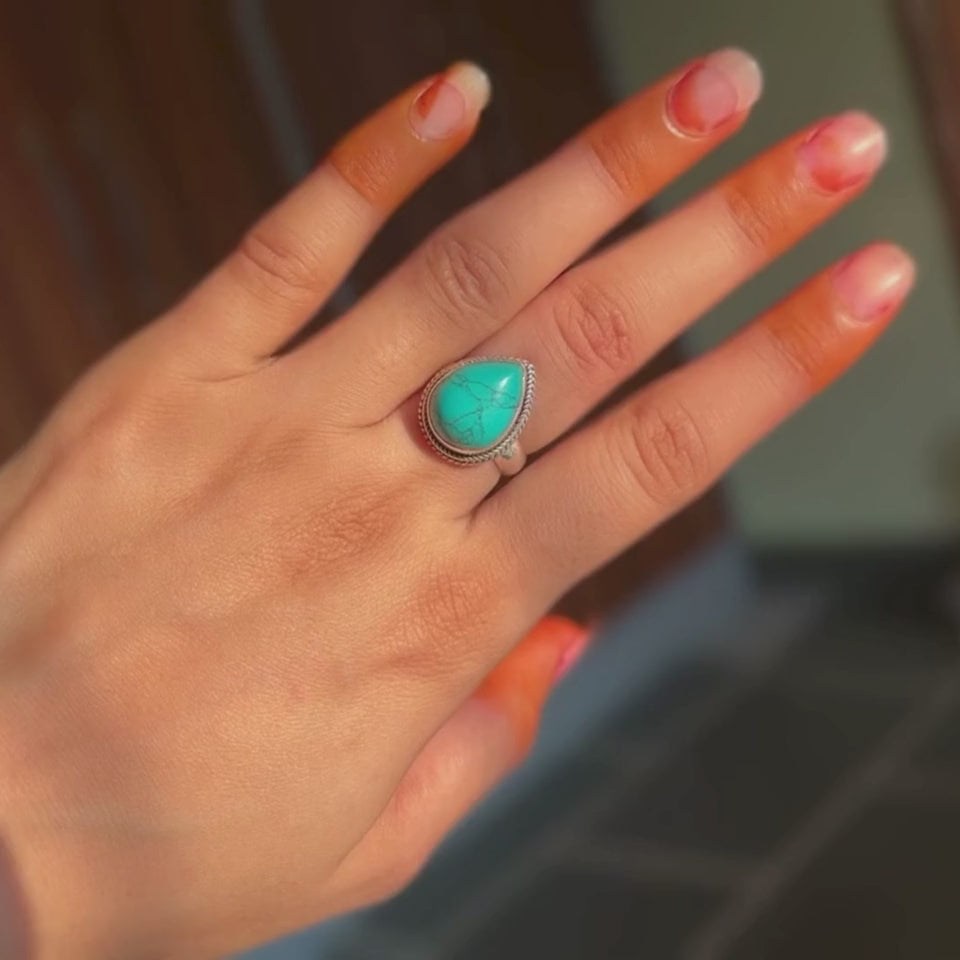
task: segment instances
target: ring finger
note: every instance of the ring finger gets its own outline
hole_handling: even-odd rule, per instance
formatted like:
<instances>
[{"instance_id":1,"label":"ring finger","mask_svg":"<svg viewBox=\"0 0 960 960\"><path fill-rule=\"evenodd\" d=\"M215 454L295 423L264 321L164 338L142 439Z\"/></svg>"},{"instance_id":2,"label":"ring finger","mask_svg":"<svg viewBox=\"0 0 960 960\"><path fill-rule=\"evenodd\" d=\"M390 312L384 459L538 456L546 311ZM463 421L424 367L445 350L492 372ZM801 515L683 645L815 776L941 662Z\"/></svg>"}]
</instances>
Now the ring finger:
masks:
<instances>
[{"instance_id":1,"label":"ring finger","mask_svg":"<svg viewBox=\"0 0 960 960\"><path fill-rule=\"evenodd\" d=\"M551 603L556 596L697 496L753 444L856 361L893 318L913 285L914 267L910 257L896 247L881 244L869 247L809 281L791 296L714 349L640 391L594 423L559 444L476 512L472 529L486 550L497 550L498 572L507 582L524 584L523 599L531 616Z\"/></svg>"}]
</instances>

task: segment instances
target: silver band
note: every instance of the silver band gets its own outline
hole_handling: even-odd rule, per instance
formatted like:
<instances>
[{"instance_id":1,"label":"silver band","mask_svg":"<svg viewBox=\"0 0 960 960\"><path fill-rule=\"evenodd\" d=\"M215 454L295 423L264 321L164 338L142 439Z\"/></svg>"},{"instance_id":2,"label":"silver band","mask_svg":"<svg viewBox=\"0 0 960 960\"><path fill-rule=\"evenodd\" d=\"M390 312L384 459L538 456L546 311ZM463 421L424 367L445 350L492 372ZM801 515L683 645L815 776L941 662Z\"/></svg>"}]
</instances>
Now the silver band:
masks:
<instances>
[{"instance_id":1,"label":"silver band","mask_svg":"<svg viewBox=\"0 0 960 960\"><path fill-rule=\"evenodd\" d=\"M526 460L526 456L518 441L514 441L509 448L503 451L494 458L494 463L502 475L506 477L512 476L518 473L523 469Z\"/></svg>"}]
</instances>

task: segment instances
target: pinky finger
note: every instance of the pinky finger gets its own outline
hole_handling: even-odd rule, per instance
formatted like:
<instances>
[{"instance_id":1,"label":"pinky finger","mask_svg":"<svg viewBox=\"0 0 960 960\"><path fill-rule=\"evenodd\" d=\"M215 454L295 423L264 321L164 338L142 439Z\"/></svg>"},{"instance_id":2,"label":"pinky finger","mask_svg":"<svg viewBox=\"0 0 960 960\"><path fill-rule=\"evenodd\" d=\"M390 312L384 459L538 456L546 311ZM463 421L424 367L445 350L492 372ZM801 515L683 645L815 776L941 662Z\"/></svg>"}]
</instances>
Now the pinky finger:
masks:
<instances>
[{"instance_id":1,"label":"pinky finger","mask_svg":"<svg viewBox=\"0 0 960 960\"><path fill-rule=\"evenodd\" d=\"M913 284L915 270L911 258L897 247L876 243L817 276L776 307L707 354L659 380L554 449L480 507L476 530L510 545L508 560L522 569L510 571L529 586L533 602L541 606L699 495L750 447L856 361L894 317ZM542 508L549 496L550 510Z\"/></svg>"}]
</instances>

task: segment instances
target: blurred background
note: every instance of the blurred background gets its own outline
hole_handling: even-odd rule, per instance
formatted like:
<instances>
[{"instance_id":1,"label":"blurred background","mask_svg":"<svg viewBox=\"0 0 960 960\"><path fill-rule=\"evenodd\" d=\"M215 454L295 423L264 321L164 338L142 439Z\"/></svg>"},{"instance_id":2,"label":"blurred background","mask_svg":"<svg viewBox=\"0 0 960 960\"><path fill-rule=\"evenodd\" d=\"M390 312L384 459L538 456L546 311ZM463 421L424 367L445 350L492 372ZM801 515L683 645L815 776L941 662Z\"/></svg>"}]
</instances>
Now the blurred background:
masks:
<instances>
[{"instance_id":1,"label":"blurred background","mask_svg":"<svg viewBox=\"0 0 960 960\"><path fill-rule=\"evenodd\" d=\"M920 261L920 284L901 319L857 369L746 458L720 487L565 599L564 610L601 624L593 650L555 696L533 761L451 838L410 891L382 907L329 923L248 955L249 960L476 960L489 957L561 960L809 960L948 960L960 956L960 614L960 278L955 241L960 220L960 5L954 0L521 0L352 0L348 5L290 0L1 3L0 8L0 208L0 455L12 453L83 367L170 303L231 247L247 223L315 163L338 134L402 86L463 56L477 59L492 75L495 95L476 142L389 225L319 323L347 305L443 217L542 156L606 106L690 57L732 44L757 54L767 73L767 91L745 131L624 228L640 226L798 126L853 106L871 110L888 125L893 146L889 164L867 196L716 310L645 372L648 378L715 342L813 271L879 235L907 245Z\"/></svg>"}]
</instances>

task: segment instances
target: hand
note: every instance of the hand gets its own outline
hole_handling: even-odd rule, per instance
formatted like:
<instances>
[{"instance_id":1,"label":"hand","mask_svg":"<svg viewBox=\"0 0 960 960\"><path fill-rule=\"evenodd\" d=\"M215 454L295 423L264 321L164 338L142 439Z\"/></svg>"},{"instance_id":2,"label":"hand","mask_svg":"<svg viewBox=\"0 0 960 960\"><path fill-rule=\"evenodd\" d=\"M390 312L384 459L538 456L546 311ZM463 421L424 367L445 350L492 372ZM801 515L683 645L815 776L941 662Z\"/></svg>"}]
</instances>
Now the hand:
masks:
<instances>
[{"instance_id":1,"label":"hand","mask_svg":"<svg viewBox=\"0 0 960 960\"><path fill-rule=\"evenodd\" d=\"M648 387L565 439L500 490L495 466L451 467L432 453L415 428L417 392L440 366L469 354L517 356L536 364L539 396L522 442L528 454L554 441L700 314L860 193L884 158L884 132L865 115L847 114L799 132L664 219L569 269L605 232L742 125L760 90L760 72L743 54L727 51L685 66L606 115L532 170L444 225L346 315L290 352L276 354L329 296L391 210L468 140L488 94L483 74L465 64L403 93L341 141L322 165L248 233L233 254L175 307L92 370L0 476L0 835L20 934L36 959L203 957L234 950L386 895L407 880L453 822L523 754L559 662L583 645L574 626L550 621L518 641L566 589L703 491L747 448L853 362L892 318L912 284L912 262L892 245L874 245L821 274L719 347Z\"/></svg>"}]
</instances>

